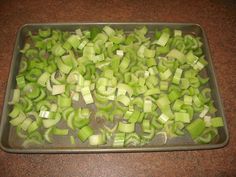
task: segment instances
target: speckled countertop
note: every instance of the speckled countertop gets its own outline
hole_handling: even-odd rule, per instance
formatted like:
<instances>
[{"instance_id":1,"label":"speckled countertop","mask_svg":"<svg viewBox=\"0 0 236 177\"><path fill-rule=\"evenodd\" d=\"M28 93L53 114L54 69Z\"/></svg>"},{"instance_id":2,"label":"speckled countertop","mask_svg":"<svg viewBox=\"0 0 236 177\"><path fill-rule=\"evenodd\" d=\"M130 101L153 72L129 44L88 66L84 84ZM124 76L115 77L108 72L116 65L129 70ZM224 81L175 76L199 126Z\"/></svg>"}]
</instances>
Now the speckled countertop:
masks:
<instances>
[{"instance_id":1,"label":"speckled countertop","mask_svg":"<svg viewBox=\"0 0 236 177\"><path fill-rule=\"evenodd\" d=\"M2 107L8 75L16 33L19 27L25 23L58 22L110 21L125 22L135 21L158 22L190 22L200 24L205 30L207 34L220 90L224 106L230 134L230 142L226 147L215 150L168 152L136 153L114 153L92 154L40 154L36 155L26 154L12 154L4 152L0 150L0 177L6 177L45 176L52 177L98 176L121 177L152 177L156 176L203 177L227 177L236 176L236 120L235 116L236 106L236 13L236 1L205 0L197 1L193 0L173 1L150 1L132 0L128 1L116 0L110 1L102 0L98 1L86 0L73 0L69 1L61 0L36 1L26 0L22 1L12 0L1 0L0 5L0 88L0 107Z\"/></svg>"}]
</instances>

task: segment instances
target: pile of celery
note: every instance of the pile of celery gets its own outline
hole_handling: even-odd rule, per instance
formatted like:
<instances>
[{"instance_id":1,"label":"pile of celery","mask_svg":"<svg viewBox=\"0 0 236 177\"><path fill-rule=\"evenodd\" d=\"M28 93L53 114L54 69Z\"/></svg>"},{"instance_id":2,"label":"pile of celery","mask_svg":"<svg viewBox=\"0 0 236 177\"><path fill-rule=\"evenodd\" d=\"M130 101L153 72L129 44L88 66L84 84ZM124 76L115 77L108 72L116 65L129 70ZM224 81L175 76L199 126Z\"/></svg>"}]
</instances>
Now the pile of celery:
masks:
<instances>
[{"instance_id":1,"label":"pile of celery","mask_svg":"<svg viewBox=\"0 0 236 177\"><path fill-rule=\"evenodd\" d=\"M11 125L16 127L17 135L24 139L23 146L26 147L32 144L53 143L53 136L68 136L68 141L75 145L79 141L88 141L90 145L98 146L110 142L115 147L140 146L147 144L160 134L164 135L166 140L173 137L189 134L196 143L210 143L218 136L218 127L224 126L222 117L215 117L216 110L211 97L211 90L207 85L209 78L204 76L204 68L207 64L202 49L200 38L189 34L182 34L182 30L171 30L167 28L158 31L152 36L148 38L148 29L144 27L137 29L127 35L122 29L116 29L106 26L101 29L97 27L82 31L78 29L73 33L52 29L39 29L37 34L29 33L29 39L21 51L22 55L19 72L16 78L17 87L13 90L12 99L9 103L13 107L9 115ZM94 121L100 117L114 126L109 126L105 124L96 129L90 123ZM92 110L87 106L92 104L96 107L96 112L92 114ZM82 102L84 106L74 106Z\"/></svg>"}]
</instances>

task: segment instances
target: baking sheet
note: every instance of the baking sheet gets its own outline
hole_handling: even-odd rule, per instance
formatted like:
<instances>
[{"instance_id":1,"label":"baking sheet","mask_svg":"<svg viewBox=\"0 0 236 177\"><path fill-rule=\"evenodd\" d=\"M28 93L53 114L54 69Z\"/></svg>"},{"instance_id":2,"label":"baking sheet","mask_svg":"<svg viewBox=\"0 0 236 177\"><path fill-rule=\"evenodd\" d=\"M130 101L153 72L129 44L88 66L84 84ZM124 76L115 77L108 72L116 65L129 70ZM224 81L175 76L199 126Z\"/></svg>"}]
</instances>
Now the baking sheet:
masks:
<instances>
[{"instance_id":1,"label":"baking sheet","mask_svg":"<svg viewBox=\"0 0 236 177\"><path fill-rule=\"evenodd\" d=\"M202 28L198 24L180 23L58 23L54 24L27 24L21 27L17 35L11 66L3 108L2 115L0 133L0 138L1 142L0 145L2 149L8 152L19 153L71 153L94 152L125 152L148 151L161 151L184 150L210 149L224 147L227 143L229 138L227 126L216 80L206 36ZM135 28L146 25L150 33L154 33L155 29L161 29L167 27L171 29L180 29L186 34L193 34L201 37L203 44L203 50L205 57L209 64L207 66L205 72L210 77L209 86L212 90L212 96L217 110L216 115L223 117L225 126L219 129L219 135L218 139L210 144L195 144L189 136L179 137L168 139L167 143L163 145L163 137L159 136L155 137L150 144L139 147L133 147L115 148L108 144L97 147L92 147L87 144L89 143L82 143L77 140L76 145L71 145L68 137L59 136L54 138L53 144L46 144L38 146L31 146L28 148L24 148L21 146L22 140L17 137L14 127L10 126L9 121L8 114L11 109L11 107L7 104L10 99L12 92L16 85L15 78L17 74L21 55L18 51L23 48L25 38L29 31L35 32L42 28L51 28L66 31L73 31L76 29L81 28L82 30L87 29L93 26L98 26L102 27L106 25L116 28L124 29L128 33ZM103 122L96 121L93 126L97 126Z\"/></svg>"}]
</instances>

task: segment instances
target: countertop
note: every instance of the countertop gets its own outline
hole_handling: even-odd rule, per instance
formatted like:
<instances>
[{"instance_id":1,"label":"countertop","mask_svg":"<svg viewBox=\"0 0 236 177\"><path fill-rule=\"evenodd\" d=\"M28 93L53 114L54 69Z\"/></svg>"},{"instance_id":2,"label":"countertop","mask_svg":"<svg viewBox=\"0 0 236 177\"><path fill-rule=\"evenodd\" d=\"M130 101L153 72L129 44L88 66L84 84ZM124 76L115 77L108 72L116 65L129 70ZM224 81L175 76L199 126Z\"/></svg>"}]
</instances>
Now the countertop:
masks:
<instances>
[{"instance_id":1,"label":"countertop","mask_svg":"<svg viewBox=\"0 0 236 177\"><path fill-rule=\"evenodd\" d=\"M0 177L22 177L29 176L60 177L91 176L127 177L136 176L134 177L174 176L184 177L186 176L197 177L221 177L236 176L236 120L235 116L236 100L236 7L236 1L205 0L197 1L193 0L173 1L129 0L131 1L114 0L110 1L102 0L98 1L84 0L72 0L68 1L62 0L35 1L27 0L22 1L12 0L1 0L0 5L0 87L0 107L2 107L12 55L16 34L20 26L26 23L57 22L115 21L120 22L140 21L153 22L190 22L200 24L205 30L207 34L212 55L213 63L218 80L219 87L224 106L230 137L229 144L224 148L213 150L189 151L160 152L140 153L111 153L89 154L11 154L0 150Z\"/></svg>"}]
</instances>

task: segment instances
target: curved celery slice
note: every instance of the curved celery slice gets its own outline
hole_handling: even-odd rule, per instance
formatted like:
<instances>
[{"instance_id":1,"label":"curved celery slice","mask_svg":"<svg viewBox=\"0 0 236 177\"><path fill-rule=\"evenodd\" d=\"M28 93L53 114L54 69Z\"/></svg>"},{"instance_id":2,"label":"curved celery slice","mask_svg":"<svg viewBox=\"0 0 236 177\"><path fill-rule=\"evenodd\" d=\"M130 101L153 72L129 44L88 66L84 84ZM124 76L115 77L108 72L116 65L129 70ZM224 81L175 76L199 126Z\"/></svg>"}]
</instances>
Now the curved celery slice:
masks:
<instances>
[{"instance_id":1,"label":"curved celery slice","mask_svg":"<svg viewBox=\"0 0 236 177\"><path fill-rule=\"evenodd\" d=\"M11 125L16 126L20 125L26 118L25 114L22 112L20 112L18 116L10 121Z\"/></svg>"},{"instance_id":2,"label":"curved celery slice","mask_svg":"<svg viewBox=\"0 0 236 177\"><path fill-rule=\"evenodd\" d=\"M197 138L204 130L205 128L205 124L203 120L201 119L197 119L195 120L190 124L186 127L186 128L190 134L193 139Z\"/></svg>"},{"instance_id":3,"label":"curved celery slice","mask_svg":"<svg viewBox=\"0 0 236 177\"><path fill-rule=\"evenodd\" d=\"M87 126L83 127L83 128L79 130L78 136L81 141L83 142L89 138L89 137L93 135L93 129L91 127Z\"/></svg>"},{"instance_id":4,"label":"curved celery slice","mask_svg":"<svg viewBox=\"0 0 236 177\"><path fill-rule=\"evenodd\" d=\"M45 128L49 128L57 124L61 119L61 115L58 113L56 114L54 119L46 119L42 120L43 125Z\"/></svg>"},{"instance_id":5,"label":"curved celery slice","mask_svg":"<svg viewBox=\"0 0 236 177\"><path fill-rule=\"evenodd\" d=\"M119 122L118 129L120 132L129 133L134 132L135 128L135 124L133 123L127 123Z\"/></svg>"},{"instance_id":6,"label":"curved celery slice","mask_svg":"<svg viewBox=\"0 0 236 177\"><path fill-rule=\"evenodd\" d=\"M51 137L50 136L52 132L53 128L51 128L53 127L49 128L45 131L43 137L44 135L44 138L47 142L52 143Z\"/></svg>"},{"instance_id":7,"label":"curved celery slice","mask_svg":"<svg viewBox=\"0 0 236 177\"><path fill-rule=\"evenodd\" d=\"M89 138L89 144L93 146L101 145L105 143L105 139L103 135L101 134L97 134L99 135L91 135Z\"/></svg>"}]
</instances>

